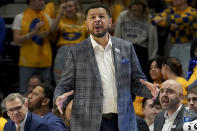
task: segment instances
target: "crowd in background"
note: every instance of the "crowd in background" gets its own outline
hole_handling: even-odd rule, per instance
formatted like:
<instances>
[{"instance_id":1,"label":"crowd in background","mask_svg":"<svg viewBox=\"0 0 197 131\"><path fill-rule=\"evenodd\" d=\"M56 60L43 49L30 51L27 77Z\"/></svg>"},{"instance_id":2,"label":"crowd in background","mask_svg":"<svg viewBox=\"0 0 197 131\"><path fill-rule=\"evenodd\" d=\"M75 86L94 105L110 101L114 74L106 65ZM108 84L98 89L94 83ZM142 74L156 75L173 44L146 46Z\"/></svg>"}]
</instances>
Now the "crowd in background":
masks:
<instances>
[{"instance_id":1,"label":"crowd in background","mask_svg":"<svg viewBox=\"0 0 197 131\"><path fill-rule=\"evenodd\" d=\"M165 114L162 110L166 110L170 114L174 113L170 108L181 111L183 106L188 106L197 113L197 86L196 82L197 76L197 4L196 0L105 0L96 0L92 2L101 2L108 6L110 10L113 23L110 29L110 35L116 37L123 39L132 43L134 47L142 69L145 74L152 83L157 84L161 88L160 95L156 100L144 98L136 95L133 102L135 113L140 117L136 120L140 121L142 117L147 125L146 129L152 131L160 131L163 127L158 122L163 121ZM54 89L60 78L66 60L65 56L72 46L79 43L89 37L90 33L85 24L84 12L87 5L78 0L56 0L45 3L41 0L27 0L28 8L23 12L17 15L14 20L12 28L13 32L13 42L20 47L19 60L19 81L18 94L10 94L10 98L3 100L6 96L2 95L2 104L0 112L0 131L2 130L6 122L14 111L22 110L25 112L30 111L29 115L36 114L41 117L45 116L49 124L56 120L58 121L56 126L65 130L69 130L70 111L73 105L69 106L65 109L65 114L61 115L53 109L53 113L58 116L52 116L53 118L51 122L47 115L52 112L53 96ZM0 55L3 55L5 38L6 32L4 19L0 18ZM174 94L165 88L168 86L173 87L171 91L175 92L177 102L172 98L169 93ZM20 106L12 110L8 110L15 103L19 102ZM47 127L41 122L43 130L57 128L52 126ZM166 103L170 103L172 107L165 107ZM36 116L37 121L43 121ZM177 125L177 129L182 129L183 123L180 128ZM156 123L153 122L156 116ZM165 123L167 128L170 125ZM181 98L179 94L183 94ZM160 112L160 116L156 115ZM6 130L10 130L7 126Z\"/></svg>"}]
</instances>

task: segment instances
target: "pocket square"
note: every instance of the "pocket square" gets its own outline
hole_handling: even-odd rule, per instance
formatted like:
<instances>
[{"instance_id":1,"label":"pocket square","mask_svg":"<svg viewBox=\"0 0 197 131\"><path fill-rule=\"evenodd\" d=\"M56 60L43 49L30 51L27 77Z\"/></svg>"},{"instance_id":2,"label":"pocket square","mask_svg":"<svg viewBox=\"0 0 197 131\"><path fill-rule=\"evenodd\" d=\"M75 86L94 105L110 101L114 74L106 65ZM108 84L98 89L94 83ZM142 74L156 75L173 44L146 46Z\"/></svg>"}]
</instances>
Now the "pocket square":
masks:
<instances>
[{"instance_id":1,"label":"pocket square","mask_svg":"<svg viewBox=\"0 0 197 131\"><path fill-rule=\"evenodd\" d=\"M125 64L129 63L129 59L128 58L124 58L123 60L122 58L121 64Z\"/></svg>"}]
</instances>

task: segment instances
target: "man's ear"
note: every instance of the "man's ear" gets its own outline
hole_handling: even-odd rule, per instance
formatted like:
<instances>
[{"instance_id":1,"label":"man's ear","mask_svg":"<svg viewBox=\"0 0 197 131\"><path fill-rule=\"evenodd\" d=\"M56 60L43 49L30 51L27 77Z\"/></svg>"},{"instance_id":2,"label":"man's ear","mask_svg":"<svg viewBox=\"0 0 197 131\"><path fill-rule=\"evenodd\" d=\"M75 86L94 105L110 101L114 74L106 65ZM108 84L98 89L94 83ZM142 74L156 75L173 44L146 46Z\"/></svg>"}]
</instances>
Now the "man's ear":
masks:
<instances>
[{"instance_id":1,"label":"man's ear","mask_svg":"<svg viewBox=\"0 0 197 131\"><path fill-rule=\"evenodd\" d=\"M112 22L112 18L109 18L109 27L111 28L113 23Z\"/></svg>"},{"instance_id":2,"label":"man's ear","mask_svg":"<svg viewBox=\"0 0 197 131\"><path fill-rule=\"evenodd\" d=\"M42 101L42 105L48 105L50 101L50 99L48 98L44 98Z\"/></svg>"}]
</instances>

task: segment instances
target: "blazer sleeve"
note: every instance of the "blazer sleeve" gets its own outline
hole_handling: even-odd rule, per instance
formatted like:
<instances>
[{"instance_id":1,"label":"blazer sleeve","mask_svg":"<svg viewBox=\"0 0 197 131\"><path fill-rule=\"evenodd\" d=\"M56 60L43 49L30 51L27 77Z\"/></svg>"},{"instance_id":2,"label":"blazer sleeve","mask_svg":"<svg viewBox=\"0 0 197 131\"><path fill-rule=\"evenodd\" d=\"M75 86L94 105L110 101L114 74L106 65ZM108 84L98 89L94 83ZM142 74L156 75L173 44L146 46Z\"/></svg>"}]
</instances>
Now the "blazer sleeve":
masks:
<instances>
[{"instance_id":1,"label":"blazer sleeve","mask_svg":"<svg viewBox=\"0 0 197 131\"><path fill-rule=\"evenodd\" d=\"M75 67L74 60L71 50L69 50L65 57L64 67L63 72L62 71L61 77L55 89L53 101L54 101L54 103L58 96L59 96L63 94L72 90L74 90L74 85L75 81L74 83L75 77ZM70 99L71 98L68 98L66 104Z\"/></svg>"},{"instance_id":2,"label":"blazer sleeve","mask_svg":"<svg viewBox=\"0 0 197 131\"><path fill-rule=\"evenodd\" d=\"M140 82L140 79L143 79L147 81L145 74L142 72L141 67L135 52L133 45L131 45L131 89L132 93L138 96L141 96L147 98L152 98L152 97L151 93L147 87Z\"/></svg>"}]
</instances>

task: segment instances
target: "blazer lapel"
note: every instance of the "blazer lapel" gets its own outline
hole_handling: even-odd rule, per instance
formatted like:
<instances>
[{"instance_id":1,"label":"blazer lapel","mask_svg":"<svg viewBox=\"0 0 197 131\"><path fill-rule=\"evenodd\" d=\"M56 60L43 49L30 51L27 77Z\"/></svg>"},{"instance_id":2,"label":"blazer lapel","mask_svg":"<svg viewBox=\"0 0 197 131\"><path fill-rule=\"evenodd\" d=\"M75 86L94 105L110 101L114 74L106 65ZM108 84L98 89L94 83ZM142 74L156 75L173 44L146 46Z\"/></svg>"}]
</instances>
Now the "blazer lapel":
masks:
<instances>
[{"instance_id":1,"label":"blazer lapel","mask_svg":"<svg viewBox=\"0 0 197 131\"><path fill-rule=\"evenodd\" d=\"M177 115L175 120L174 121L173 125L171 125L176 127L173 128L172 126L171 131L175 131L177 126L181 123L179 122L183 122L183 118L182 120L183 116L183 113L185 109L186 108L182 105L181 109Z\"/></svg>"},{"instance_id":2,"label":"blazer lapel","mask_svg":"<svg viewBox=\"0 0 197 131\"><path fill-rule=\"evenodd\" d=\"M117 41L114 40L112 36L111 38L112 42L112 48L114 59L115 74L116 76L117 87L119 87L120 76L120 72L118 71L120 71L120 67L121 55L121 49L117 42Z\"/></svg>"},{"instance_id":3,"label":"blazer lapel","mask_svg":"<svg viewBox=\"0 0 197 131\"><path fill-rule=\"evenodd\" d=\"M90 37L84 42L86 46L84 46L84 53L86 57L90 64L91 69L92 69L94 75L95 73L97 80L101 82L100 72L99 71L95 56L93 48L91 42Z\"/></svg>"},{"instance_id":4,"label":"blazer lapel","mask_svg":"<svg viewBox=\"0 0 197 131\"><path fill-rule=\"evenodd\" d=\"M24 131L29 131L30 129L31 120L32 114L29 112L28 112L25 124Z\"/></svg>"}]
</instances>

